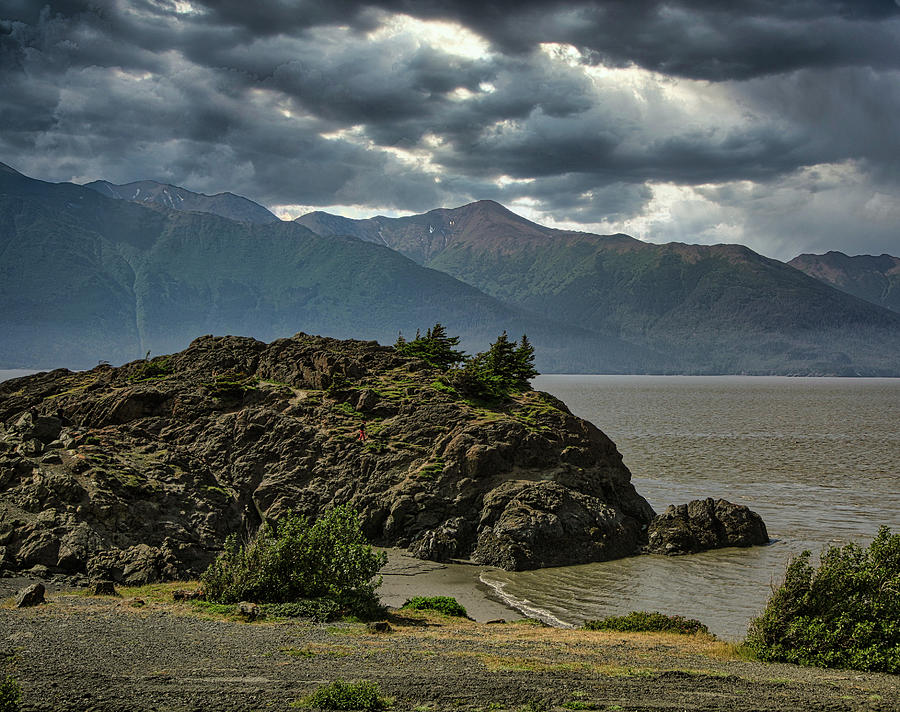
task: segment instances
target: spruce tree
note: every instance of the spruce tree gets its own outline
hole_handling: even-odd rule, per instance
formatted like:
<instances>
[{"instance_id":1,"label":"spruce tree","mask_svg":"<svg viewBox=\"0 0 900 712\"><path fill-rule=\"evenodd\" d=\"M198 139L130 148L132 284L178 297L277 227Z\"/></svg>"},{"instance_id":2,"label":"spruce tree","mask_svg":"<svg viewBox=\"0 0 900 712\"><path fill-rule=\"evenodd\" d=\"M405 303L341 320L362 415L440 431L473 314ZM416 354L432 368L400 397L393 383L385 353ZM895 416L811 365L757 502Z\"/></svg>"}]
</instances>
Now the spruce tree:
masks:
<instances>
[{"instance_id":1,"label":"spruce tree","mask_svg":"<svg viewBox=\"0 0 900 712\"><path fill-rule=\"evenodd\" d=\"M517 379L517 369L516 342L509 342L506 330L491 344L485 358L485 366L488 372L495 380L500 392L507 391L516 385Z\"/></svg>"},{"instance_id":2,"label":"spruce tree","mask_svg":"<svg viewBox=\"0 0 900 712\"><path fill-rule=\"evenodd\" d=\"M427 330L424 337L418 329L414 340L406 341L401 335L393 347L401 354L422 359L434 367L442 370L446 370L466 359L463 351L455 349L461 339L457 336L449 337L444 326L438 322L432 327Z\"/></svg>"},{"instance_id":3,"label":"spruce tree","mask_svg":"<svg viewBox=\"0 0 900 712\"><path fill-rule=\"evenodd\" d=\"M460 336L449 337L444 326L438 322L429 331L429 335L431 356L430 363L445 370L465 360L465 355L463 351L455 349L460 343Z\"/></svg>"},{"instance_id":4,"label":"spruce tree","mask_svg":"<svg viewBox=\"0 0 900 712\"><path fill-rule=\"evenodd\" d=\"M540 373L535 369L534 354L534 349L527 337L524 333L521 340L515 352L516 365L516 381L515 385L521 390L530 390L531 388L529 381Z\"/></svg>"},{"instance_id":5,"label":"spruce tree","mask_svg":"<svg viewBox=\"0 0 900 712\"><path fill-rule=\"evenodd\" d=\"M415 339L408 341L400 333L394 347L398 353L424 360L430 365L445 371L451 371L450 381L460 392L479 397L494 399L502 398L512 392L531 390L530 379L538 375L534 361L534 348L524 333L521 342L511 341L505 329L486 351L467 358L463 351L456 349L461 338L448 336L445 327L438 322L423 335L417 330Z\"/></svg>"}]
</instances>

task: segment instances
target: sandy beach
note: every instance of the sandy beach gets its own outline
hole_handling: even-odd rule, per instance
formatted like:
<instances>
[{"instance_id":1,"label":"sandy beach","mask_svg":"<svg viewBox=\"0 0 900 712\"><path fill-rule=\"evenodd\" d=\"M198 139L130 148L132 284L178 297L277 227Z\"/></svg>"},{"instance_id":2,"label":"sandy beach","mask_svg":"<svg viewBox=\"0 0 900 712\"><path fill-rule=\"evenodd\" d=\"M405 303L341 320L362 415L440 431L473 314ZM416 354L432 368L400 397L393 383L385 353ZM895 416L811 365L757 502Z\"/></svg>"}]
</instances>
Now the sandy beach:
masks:
<instances>
[{"instance_id":1,"label":"sandy beach","mask_svg":"<svg viewBox=\"0 0 900 712\"><path fill-rule=\"evenodd\" d=\"M381 572L383 580L378 592L383 604L397 609L408 599L414 596L451 596L464 606L469 616L479 622L499 620L512 621L522 619L521 613L502 602L491 589L480 581L479 575L486 567L475 564L452 563L444 564L414 558L401 549L381 549L388 554L388 562Z\"/></svg>"}]
</instances>

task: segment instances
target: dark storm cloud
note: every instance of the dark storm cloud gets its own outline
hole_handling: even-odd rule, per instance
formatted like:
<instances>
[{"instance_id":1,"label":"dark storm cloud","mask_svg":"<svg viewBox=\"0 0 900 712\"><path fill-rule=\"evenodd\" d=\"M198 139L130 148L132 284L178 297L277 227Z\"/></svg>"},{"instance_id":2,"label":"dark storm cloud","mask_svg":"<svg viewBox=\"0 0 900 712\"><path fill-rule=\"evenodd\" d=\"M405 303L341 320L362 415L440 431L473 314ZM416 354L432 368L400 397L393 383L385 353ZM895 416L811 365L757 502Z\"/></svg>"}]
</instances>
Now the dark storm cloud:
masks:
<instances>
[{"instance_id":1,"label":"dark storm cloud","mask_svg":"<svg viewBox=\"0 0 900 712\"><path fill-rule=\"evenodd\" d=\"M264 0L250 4L237 0L208 1L209 20L239 27L253 34L275 34L305 30L326 24L347 24L370 28L374 22L372 9L403 13L420 18L456 20L492 41L502 51L523 53L542 42L569 43L589 51L595 61L624 66L634 63L645 68L686 77L720 80L778 73L811 66L827 67L853 65L893 68L900 66L897 26L883 24L900 13L894 0L745 0L733 3L716 0L642 0L568 1L516 0L508 2L448 2L433 0L385 0L370 2L338 1L289 3L282 0Z\"/></svg>"},{"instance_id":2,"label":"dark storm cloud","mask_svg":"<svg viewBox=\"0 0 900 712\"><path fill-rule=\"evenodd\" d=\"M234 42L264 36L291 35L330 25L349 25L361 31L375 28L381 20L379 13L398 12L424 19L456 20L492 42L500 51L526 53L542 42L570 43L585 50L592 61L621 66L633 64L668 74L721 81L791 71L799 68L847 66L900 67L897 20L900 8L893 0L742 0L734 3L715 0L614 0L588 1L518 0L507 2L449 2L433 0L375 0L367 3L342 0L299 1L275 0L200 0L205 13L180 18L195 40L217 28L228 30ZM35 25L41 13L69 17L96 17L126 36L148 48L178 41L165 27L177 4L164 0L143 0L129 4L140 12L128 12L111 0L38 3L19 0L6 7L5 18Z\"/></svg>"},{"instance_id":3,"label":"dark storm cloud","mask_svg":"<svg viewBox=\"0 0 900 712\"><path fill-rule=\"evenodd\" d=\"M641 213L648 205L652 197L652 192L645 184L623 183L601 184L589 174L570 174L561 176L555 176L530 183L513 184L497 189L496 194L488 196L502 203L514 203L522 198L553 206L553 217L556 221L580 224L613 223Z\"/></svg>"}]
</instances>

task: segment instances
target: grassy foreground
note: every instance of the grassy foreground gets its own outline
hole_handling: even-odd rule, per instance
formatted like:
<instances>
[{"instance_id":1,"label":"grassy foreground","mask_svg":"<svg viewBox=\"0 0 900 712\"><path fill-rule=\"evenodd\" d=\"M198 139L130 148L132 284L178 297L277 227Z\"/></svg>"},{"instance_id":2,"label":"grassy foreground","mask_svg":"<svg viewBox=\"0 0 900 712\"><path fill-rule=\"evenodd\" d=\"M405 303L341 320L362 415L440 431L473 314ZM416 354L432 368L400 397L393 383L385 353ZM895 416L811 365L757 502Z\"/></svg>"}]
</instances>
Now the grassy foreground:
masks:
<instances>
[{"instance_id":1,"label":"grassy foreground","mask_svg":"<svg viewBox=\"0 0 900 712\"><path fill-rule=\"evenodd\" d=\"M111 710L289 710L341 695L314 694L338 681L371 683L378 699L395 710L535 711L593 710L899 710L900 677L801 667L744 660L739 649L709 636L555 629L531 622L485 624L424 611L393 611L388 614L389 632L375 632L362 622L316 623L280 618L248 623L234 610L189 602L172 602L172 589L187 588L184 583L119 590L124 595L115 599L79 594L52 594L48 605L33 609L0 608L0 627L13 653L10 669L22 689L22 710L80 709ZM48 696L48 680L53 680L53 694Z\"/></svg>"}]
</instances>

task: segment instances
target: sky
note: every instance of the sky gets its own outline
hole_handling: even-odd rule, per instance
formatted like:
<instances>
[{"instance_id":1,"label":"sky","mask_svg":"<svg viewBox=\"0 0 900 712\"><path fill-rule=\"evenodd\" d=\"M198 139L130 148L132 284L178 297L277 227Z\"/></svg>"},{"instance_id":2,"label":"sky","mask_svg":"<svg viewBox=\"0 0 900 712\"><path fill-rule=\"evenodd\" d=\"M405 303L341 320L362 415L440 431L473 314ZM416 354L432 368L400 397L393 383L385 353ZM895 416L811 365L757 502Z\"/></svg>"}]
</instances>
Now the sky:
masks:
<instances>
[{"instance_id":1,"label":"sky","mask_svg":"<svg viewBox=\"0 0 900 712\"><path fill-rule=\"evenodd\" d=\"M285 219L318 209L353 217L406 215L490 198L543 225L608 234L622 232L651 242L742 243L767 256L787 260L801 253L900 254L900 0L603 0L598 2L385 0L376 2L283 0L0 0L0 161L36 179L73 182L158 180L208 194L229 191L254 199Z\"/></svg>"}]
</instances>

